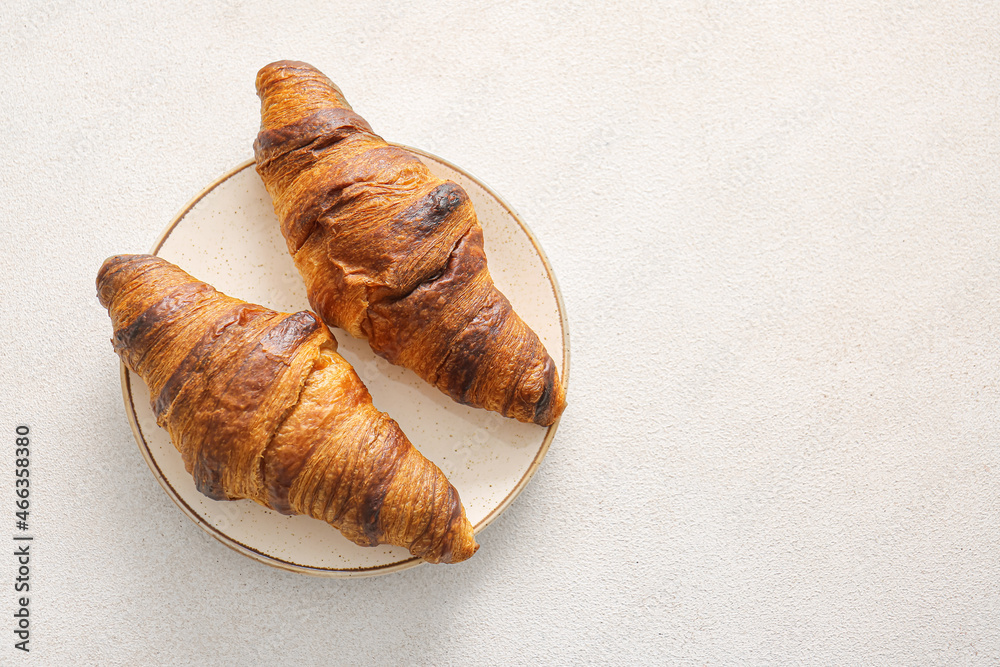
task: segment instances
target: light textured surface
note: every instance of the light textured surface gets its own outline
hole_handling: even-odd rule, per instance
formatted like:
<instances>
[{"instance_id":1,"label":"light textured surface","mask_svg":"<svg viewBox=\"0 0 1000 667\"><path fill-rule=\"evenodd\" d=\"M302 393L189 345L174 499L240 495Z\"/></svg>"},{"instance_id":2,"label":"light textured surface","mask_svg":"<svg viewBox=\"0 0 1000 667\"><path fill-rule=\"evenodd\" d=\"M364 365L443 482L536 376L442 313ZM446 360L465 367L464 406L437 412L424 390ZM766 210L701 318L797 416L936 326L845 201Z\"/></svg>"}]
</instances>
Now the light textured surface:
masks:
<instances>
[{"instance_id":1,"label":"light textured surface","mask_svg":"<svg viewBox=\"0 0 1000 667\"><path fill-rule=\"evenodd\" d=\"M0 460L0 522L13 526L13 426L26 421L33 428L32 654L15 652L9 622L1 625L0 663L52 664L579 664L997 664L1000 660L1000 212L1000 11L994 2L891 1L882 3L504 3L482 4L263 2L6 3L0 11L2 242L0 421L8 446ZM189 522L164 494L140 457L125 419L107 318L94 297L94 275L106 255L147 250L173 215L203 186L248 156L259 118L252 80L259 67L279 57L308 60L328 73L381 135L451 159L499 191L532 226L559 277L572 325L570 403L548 457L526 491L481 537L480 553L461 567L422 567L386 577L352 581L312 579L267 568L226 549ZM0 618L14 612L14 558L0 560Z\"/></svg>"}]
</instances>

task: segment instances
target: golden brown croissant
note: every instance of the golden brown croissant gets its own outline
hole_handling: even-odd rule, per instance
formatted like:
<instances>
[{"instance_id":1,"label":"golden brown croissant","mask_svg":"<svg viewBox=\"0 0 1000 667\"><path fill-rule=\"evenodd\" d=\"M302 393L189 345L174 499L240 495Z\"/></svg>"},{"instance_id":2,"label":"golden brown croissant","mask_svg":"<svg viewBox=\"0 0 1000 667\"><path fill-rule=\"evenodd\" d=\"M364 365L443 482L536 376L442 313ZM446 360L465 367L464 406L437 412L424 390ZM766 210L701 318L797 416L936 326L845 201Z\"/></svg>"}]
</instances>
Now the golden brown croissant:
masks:
<instances>
[{"instance_id":1,"label":"golden brown croissant","mask_svg":"<svg viewBox=\"0 0 1000 667\"><path fill-rule=\"evenodd\" d=\"M417 158L374 135L368 123L352 111L339 89L319 71L304 63L281 61L262 68L255 83L262 102L262 127L255 143L256 168L272 198L289 250L305 281L310 304L328 325L341 327L354 336L367 338L373 350L389 361L411 369L460 403L483 407L526 422L551 425L565 408L565 392L553 362L535 333L515 313L506 297L497 290L487 269L482 230L467 194L458 184L435 177Z\"/></svg>"},{"instance_id":2,"label":"golden brown croissant","mask_svg":"<svg viewBox=\"0 0 1000 667\"><path fill-rule=\"evenodd\" d=\"M337 343L328 330L311 312L280 313L226 296L164 260L150 255L121 255L106 260L97 277L98 297L110 314L114 328L113 347L129 368L146 380L158 424L167 429L199 491L214 499L248 498L284 514L306 514L330 523L349 539L365 547L385 543L401 546L430 562L457 562L468 558L479 548L456 490L435 465L417 452L393 420L373 407L370 395L351 367L336 351Z\"/></svg>"}]
</instances>

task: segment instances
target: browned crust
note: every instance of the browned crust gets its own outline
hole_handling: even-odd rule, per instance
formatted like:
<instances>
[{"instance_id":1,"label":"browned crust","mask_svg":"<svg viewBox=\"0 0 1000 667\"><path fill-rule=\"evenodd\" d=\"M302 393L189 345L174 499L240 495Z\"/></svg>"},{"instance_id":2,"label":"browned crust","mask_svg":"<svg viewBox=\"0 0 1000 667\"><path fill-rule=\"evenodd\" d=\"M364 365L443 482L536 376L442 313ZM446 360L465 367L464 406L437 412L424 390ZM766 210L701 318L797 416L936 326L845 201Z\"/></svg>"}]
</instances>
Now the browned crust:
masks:
<instances>
[{"instance_id":1,"label":"browned crust","mask_svg":"<svg viewBox=\"0 0 1000 667\"><path fill-rule=\"evenodd\" d=\"M457 493L436 466L418 453L395 423L371 404L371 397L351 367L336 352L336 341L312 312L280 313L228 297L164 260L146 255L109 257L97 276L98 297L113 319L113 347L127 365L147 382L158 423L166 428L200 491L215 499L249 498L280 512L309 515L326 521L361 545L396 544L431 562L459 562L478 549Z\"/></svg>"},{"instance_id":2,"label":"browned crust","mask_svg":"<svg viewBox=\"0 0 1000 667\"><path fill-rule=\"evenodd\" d=\"M264 67L257 76L257 90L262 102L262 127L255 144L256 166L273 200L288 247L306 284L311 305L328 325L341 327L356 337L366 337L374 351L388 360L411 369L460 403L486 408L523 421L551 425L565 408L565 395L555 365L535 333L517 316L508 300L496 288L488 272L481 228L467 194L457 184L434 177L416 157L383 141L348 105L339 89L316 69L304 63L282 61Z\"/></svg>"}]
</instances>

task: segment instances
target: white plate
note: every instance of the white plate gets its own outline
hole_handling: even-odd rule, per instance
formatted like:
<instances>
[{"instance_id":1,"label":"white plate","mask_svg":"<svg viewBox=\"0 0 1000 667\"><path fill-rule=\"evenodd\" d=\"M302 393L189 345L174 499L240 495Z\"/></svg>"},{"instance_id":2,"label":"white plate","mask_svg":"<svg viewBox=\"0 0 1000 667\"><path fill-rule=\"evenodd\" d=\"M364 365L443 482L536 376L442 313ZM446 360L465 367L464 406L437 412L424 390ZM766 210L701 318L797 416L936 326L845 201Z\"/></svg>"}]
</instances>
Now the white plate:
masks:
<instances>
[{"instance_id":1,"label":"white plate","mask_svg":"<svg viewBox=\"0 0 1000 667\"><path fill-rule=\"evenodd\" d=\"M355 368L373 396L375 406L391 415L417 448L440 467L458 491L477 533L498 516L522 490L543 459L559 423L547 428L506 419L497 414L457 404L409 371L378 358L364 340L353 339L344 331L333 328L340 352ZM315 575L352 577L388 573L423 563L398 546L359 547L324 522L304 516L286 517L250 501L213 501L197 491L166 431L156 426L145 382L122 366L123 396L137 442L152 471L173 500L199 526L231 548L268 565ZM309 308L305 290L287 250L269 197L250 160L222 177L194 198L170 225L151 251L231 296L289 313ZM564 388L568 378L569 348L565 312L555 278L541 248L521 219L489 188L452 164L418 150L403 147L417 155L436 175L459 183L470 195L483 228L490 271L499 289L508 297L518 314L535 330L558 365Z\"/></svg>"}]
</instances>

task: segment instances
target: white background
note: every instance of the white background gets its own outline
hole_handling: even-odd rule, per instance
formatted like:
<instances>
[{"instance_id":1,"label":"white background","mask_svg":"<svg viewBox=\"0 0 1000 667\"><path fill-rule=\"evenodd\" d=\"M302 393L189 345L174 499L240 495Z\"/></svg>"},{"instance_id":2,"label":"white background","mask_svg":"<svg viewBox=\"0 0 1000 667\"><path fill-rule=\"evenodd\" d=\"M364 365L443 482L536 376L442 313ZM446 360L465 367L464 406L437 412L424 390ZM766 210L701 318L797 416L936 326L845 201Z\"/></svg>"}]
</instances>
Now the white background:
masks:
<instances>
[{"instance_id":1,"label":"white background","mask_svg":"<svg viewBox=\"0 0 1000 667\"><path fill-rule=\"evenodd\" d=\"M24 421L33 429L31 654L13 650L14 557L0 561L0 663L69 664L756 664L996 664L1000 659L1000 212L1000 7L995 2L484 3L472 10L462 4L274 2L7 3L0 11L0 244L3 281L0 398L0 539L13 532L13 428ZM459 567L425 567L365 580L315 579L271 569L228 550L183 517L147 470L126 421L108 318L95 299L94 275L106 255L147 251L176 212L205 185L249 156L259 120L253 79L260 66L280 58L307 60L327 73L384 138L428 150L469 170L505 197L529 224L552 261L569 312L572 355L569 406L543 467L509 510L480 535L481 552Z\"/></svg>"}]
</instances>

